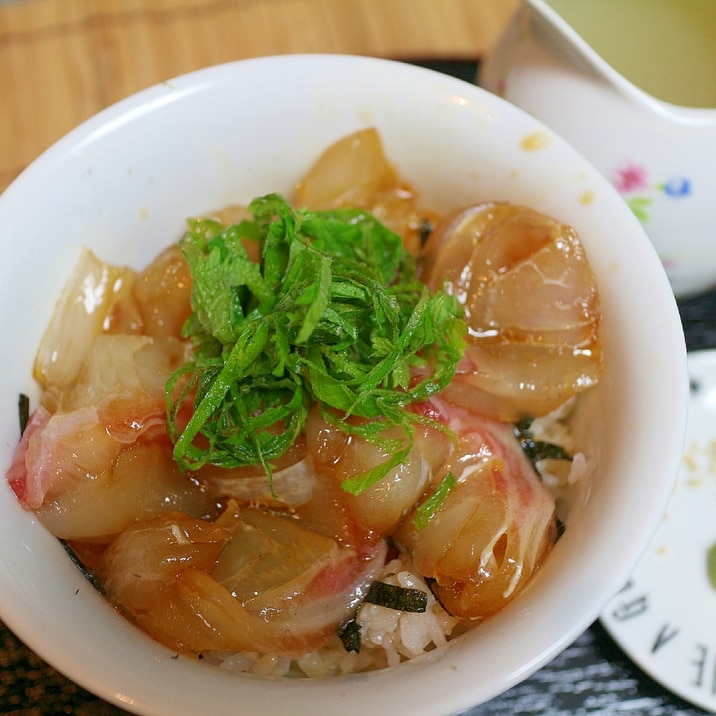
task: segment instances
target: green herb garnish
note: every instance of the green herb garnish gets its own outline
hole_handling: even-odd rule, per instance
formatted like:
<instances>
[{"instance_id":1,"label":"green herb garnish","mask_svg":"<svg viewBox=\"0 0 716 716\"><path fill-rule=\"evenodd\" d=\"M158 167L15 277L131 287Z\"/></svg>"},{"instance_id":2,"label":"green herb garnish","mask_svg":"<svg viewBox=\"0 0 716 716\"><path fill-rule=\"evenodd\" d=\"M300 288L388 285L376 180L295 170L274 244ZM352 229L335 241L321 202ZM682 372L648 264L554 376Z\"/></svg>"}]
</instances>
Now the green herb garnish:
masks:
<instances>
[{"instance_id":1,"label":"green herb garnish","mask_svg":"<svg viewBox=\"0 0 716 716\"><path fill-rule=\"evenodd\" d=\"M167 421L176 460L182 469L195 469L209 463L228 468L260 464L271 478L271 461L283 455L302 432L310 409L317 404L324 418L347 433L363 437L392 455L384 464L344 482L344 489L356 494L377 481L405 459L412 443L413 426L422 418L408 410L409 404L431 397L449 383L463 351L466 329L458 300L442 292L431 294L416 276L414 257L404 250L400 238L365 211L353 209L318 212L296 210L278 195L269 195L252 201L250 208L254 218L225 228L214 220L192 219L180 245L193 275L192 314L183 332L196 346L194 358L167 382ZM387 439L382 432L392 426L401 426L407 439ZM260 262L250 259L244 241L260 245ZM185 426L180 428L183 405L192 399L193 411Z\"/></svg>"},{"instance_id":2,"label":"green herb garnish","mask_svg":"<svg viewBox=\"0 0 716 716\"><path fill-rule=\"evenodd\" d=\"M708 548L706 555L706 560L707 576L712 587L716 590L716 542Z\"/></svg>"},{"instance_id":3,"label":"green herb garnish","mask_svg":"<svg viewBox=\"0 0 716 716\"><path fill-rule=\"evenodd\" d=\"M450 492L456 486L457 482L452 473L448 473L440 482L432 494L425 499L417 508L412 521L415 526L418 530L422 529L426 526L442 505Z\"/></svg>"},{"instance_id":4,"label":"green herb garnish","mask_svg":"<svg viewBox=\"0 0 716 716\"><path fill-rule=\"evenodd\" d=\"M365 598L365 602L404 612L421 613L426 612L428 600L428 594L420 589L403 587L382 582L373 582Z\"/></svg>"}]
</instances>

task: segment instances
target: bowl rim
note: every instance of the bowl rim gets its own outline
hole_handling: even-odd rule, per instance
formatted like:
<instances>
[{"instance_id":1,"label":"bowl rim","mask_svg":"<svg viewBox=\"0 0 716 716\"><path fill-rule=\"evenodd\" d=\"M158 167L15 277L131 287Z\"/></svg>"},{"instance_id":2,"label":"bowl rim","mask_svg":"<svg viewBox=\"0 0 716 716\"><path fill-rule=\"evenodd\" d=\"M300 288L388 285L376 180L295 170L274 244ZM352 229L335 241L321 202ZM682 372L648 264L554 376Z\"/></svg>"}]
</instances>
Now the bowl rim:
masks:
<instances>
[{"instance_id":1,"label":"bowl rim","mask_svg":"<svg viewBox=\"0 0 716 716\"><path fill-rule=\"evenodd\" d=\"M571 642L594 621L613 594L611 589L597 588L582 612L555 640L547 627L537 632L542 644L527 661L487 687L463 669L467 641L423 663L407 664L396 670L314 682L271 682L273 694L267 703L264 684L256 688L256 680L202 669L201 677L190 659L171 659L172 682L186 685L179 694L162 694L162 680L168 677L166 649L147 643L145 665L157 666L160 680L148 684L141 674L111 674L112 659L100 658L90 665L82 648L67 650L67 644L47 643L46 632L25 618L21 574L11 572L17 565L0 556L0 615L14 632L44 659L85 688L127 710L140 713L167 714L187 706L185 690L199 687L216 689L214 706L206 708L206 714L219 714L230 703L237 684L268 713L278 713L310 684L312 699L320 699L325 704L341 704L346 714L365 710L366 699L347 703L348 698L365 692L367 682L377 690L389 678L400 692L425 694L425 681L435 669L443 678L444 686L434 688L435 698L441 698L440 713L456 712L497 695L537 670ZM402 80L425 81L441 93L458 98L468 109L472 103L496 121L505 116L518 116L521 125L552 134L535 119L487 91L432 70L396 61L345 55L288 55L241 60L198 70L141 91L99 112L63 137L34 161L0 197L0 226L11 202L45 172L48 165L79 152L125 125L192 96L199 96L252 71L278 76L289 68L292 77L330 68L331 73L361 74L373 80L388 72ZM646 260L646 270L655 276L653 312L660 312L669 349L664 351L665 371L675 376L675 385L661 387L674 409L669 418L674 429L660 447L667 456L664 473L671 472L675 482L685 427L688 391L677 387L680 380L687 386L686 356L678 313L668 282L636 219L631 222L632 231L642 236L638 255ZM620 566L612 575L612 583L625 582L654 531L670 497L672 483L664 479L646 500L644 510L654 517L634 529L635 545L625 548ZM73 621L86 612L89 618L102 618L109 608L101 598L90 591L79 573L75 582L80 593L80 606L66 616ZM136 629L128 624L115 633L117 659L132 659L136 642ZM598 173L562 140L552 138L555 147L594 176ZM413 703L414 714L435 714L435 705L421 696ZM34 521L25 514L13 516L12 524L32 533ZM505 626L498 618L480 628L497 635ZM404 709L404 700L387 698L385 704ZM523 610L527 617L533 607L527 599ZM610 194L607 182L602 178L605 194ZM316 713L315 701L310 712Z\"/></svg>"}]
</instances>

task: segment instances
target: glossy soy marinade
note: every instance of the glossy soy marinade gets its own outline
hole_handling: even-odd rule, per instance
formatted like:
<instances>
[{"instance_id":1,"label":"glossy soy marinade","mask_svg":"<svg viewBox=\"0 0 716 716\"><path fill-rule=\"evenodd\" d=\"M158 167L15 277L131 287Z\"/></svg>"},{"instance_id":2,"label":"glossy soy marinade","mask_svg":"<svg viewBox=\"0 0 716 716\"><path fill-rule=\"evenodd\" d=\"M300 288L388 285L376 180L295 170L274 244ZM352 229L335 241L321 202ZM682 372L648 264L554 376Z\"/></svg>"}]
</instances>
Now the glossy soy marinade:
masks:
<instances>
[{"instance_id":1,"label":"glossy soy marinade","mask_svg":"<svg viewBox=\"0 0 716 716\"><path fill-rule=\"evenodd\" d=\"M484 202L440 218L423 209L386 159L377 132L365 129L329 147L298 186L292 205L274 194L190 223L185 237L141 272L106 265L85 250L39 350L34 373L44 389L42 404L33 411L7 478L21 502L72 548L112 602L151 636L179 652L202 655L235 670L316 676L392 665L440 646L454 633L493 614L516 595L538 567L556 538L555 491L547 489L534 464L556 485L575 480L588 462L571 443L561 416L580 392L596 385L601 369L598 294L576 232L523 206ZM407 597L386 603L384 593Z\"/></svg>"}]
</instances>

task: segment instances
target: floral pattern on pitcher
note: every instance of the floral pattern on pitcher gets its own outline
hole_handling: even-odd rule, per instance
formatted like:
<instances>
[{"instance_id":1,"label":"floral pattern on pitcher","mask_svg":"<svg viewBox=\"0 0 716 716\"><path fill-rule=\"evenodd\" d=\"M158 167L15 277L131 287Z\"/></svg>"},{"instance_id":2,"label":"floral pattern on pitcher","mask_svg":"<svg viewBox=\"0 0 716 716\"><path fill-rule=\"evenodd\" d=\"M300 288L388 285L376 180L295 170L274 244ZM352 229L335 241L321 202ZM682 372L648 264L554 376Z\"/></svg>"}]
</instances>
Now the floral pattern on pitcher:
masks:
<instances>
[{"instance_id":1,"label":"floral pattern on pitcher","mask_svg":"<svg viewBox=\"0 0 716 716\"><path fill-rule=\"evenodd\" d=\"M679 199L689 196L692 191L691 180L686 177L677 175L663 182L653 183L649 180L646 168L642 165L631 161L627 161L618 166L612 173L610 177L612 183L624 198L626 202L638 219L645 223L649 221L649 206L654 202L654 193L674 199Z\"/></svg>"}]
</instances>

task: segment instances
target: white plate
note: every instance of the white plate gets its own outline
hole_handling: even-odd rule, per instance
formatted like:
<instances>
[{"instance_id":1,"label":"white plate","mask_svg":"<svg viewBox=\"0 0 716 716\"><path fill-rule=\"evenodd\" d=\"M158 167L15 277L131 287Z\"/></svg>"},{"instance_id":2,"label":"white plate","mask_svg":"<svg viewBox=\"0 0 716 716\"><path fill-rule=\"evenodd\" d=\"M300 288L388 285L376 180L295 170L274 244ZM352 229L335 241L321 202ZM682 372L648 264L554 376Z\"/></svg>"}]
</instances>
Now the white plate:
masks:
<instances>
[{"instance_id":1,"label":"white plate","mask_svg":"<svg viewBox=\"0 0 716 716\"><path fill-rule=\"evenodd\" d=\"M707 565L707 553L716 542L716 350L693 352L689 356L689 372L692 386L685 452L674 492L665 516L644 556L626 586L607 606L602 615L602 623L625 652L647 673L677 695L711 712L716 712L716 587L710 582Z\"/></svg>"}]
</instances>

